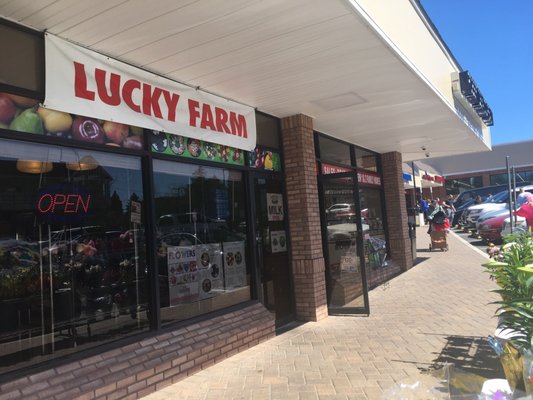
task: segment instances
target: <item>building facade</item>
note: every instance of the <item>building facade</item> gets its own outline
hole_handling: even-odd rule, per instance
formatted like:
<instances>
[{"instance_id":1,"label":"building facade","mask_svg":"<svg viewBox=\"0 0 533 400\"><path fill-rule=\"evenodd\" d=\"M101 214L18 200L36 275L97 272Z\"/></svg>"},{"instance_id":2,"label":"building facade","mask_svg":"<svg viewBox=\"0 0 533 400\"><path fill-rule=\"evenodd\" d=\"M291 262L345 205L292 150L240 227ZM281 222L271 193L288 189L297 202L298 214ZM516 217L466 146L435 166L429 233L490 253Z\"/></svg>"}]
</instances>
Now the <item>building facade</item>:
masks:
<instances>
[{"instance_id":1,"label":"building facade","mask_svg":"<svg viewBox=\"0 0 533 400\"><path fill-rule=\"evenodd\" d=\"M242 2L236 0L215 5L198 2L181 6L143 2L87 10L84 2L75 2L60 15L44 0L19 8L0 2L0 39L7 55L0 63L0 230L0 304L3 321L0 334L0 394L9 398L136 398L156 390L269 338L292 321L317 321L333 314L370 313L368 291L413 266L407 220L402 163L423 157L426 151L452 153L490 147L489 119L468 106L468 88L458 77L462 72L418 3L404 0L392 6L364 1ZM406 34L397 22L400 17L417 31Z\"/></svg>"},{"instance_id":2,"label":"building facade","mask_svg":"<svg viewBox=\"0 0 533 400\"><path fill-rule=\"evenodd\" d=\"M445 188L441 189L439 193L457 194L465 190L486 186L507 185L508 181L507 162L514 176L515 183L533 182L533 163L530 156L533 151L533 140L494 145L491 152L484 152L435 158L427 161L432 167L442 172L446 179Z\"/></svg>"}]
</instances>

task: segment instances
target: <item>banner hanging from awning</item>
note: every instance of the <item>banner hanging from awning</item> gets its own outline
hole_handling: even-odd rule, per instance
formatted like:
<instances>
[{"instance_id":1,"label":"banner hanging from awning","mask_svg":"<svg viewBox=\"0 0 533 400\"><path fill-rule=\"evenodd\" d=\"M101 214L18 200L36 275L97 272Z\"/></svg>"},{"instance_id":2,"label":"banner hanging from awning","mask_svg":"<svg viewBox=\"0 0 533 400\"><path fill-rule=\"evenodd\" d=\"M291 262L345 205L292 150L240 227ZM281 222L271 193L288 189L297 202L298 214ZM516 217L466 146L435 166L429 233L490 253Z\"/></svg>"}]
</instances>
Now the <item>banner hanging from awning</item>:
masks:
<instances>
[{"instance_id":1,"label":"banner hanging from awning","mask_svg":"<svg viewBox=\"0 0 533 400\"><path fill-rule=\"evenodd\" d=\"M79 46L50 34L45 34L46 88L45 107L74 114L97 118L184 136L250 151L256 147L255 109L202 91L154 74Z\"/></svg>"}]
</instances>

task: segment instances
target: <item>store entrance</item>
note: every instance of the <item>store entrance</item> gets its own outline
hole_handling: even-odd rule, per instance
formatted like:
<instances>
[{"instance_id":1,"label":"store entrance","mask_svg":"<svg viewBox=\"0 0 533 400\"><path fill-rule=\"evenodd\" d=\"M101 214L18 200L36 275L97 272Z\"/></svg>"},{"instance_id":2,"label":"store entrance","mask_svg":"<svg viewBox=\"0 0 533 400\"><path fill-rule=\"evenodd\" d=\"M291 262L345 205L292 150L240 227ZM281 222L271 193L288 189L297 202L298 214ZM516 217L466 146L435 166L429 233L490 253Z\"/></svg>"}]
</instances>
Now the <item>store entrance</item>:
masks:
<instances>
[{"instance_id":1,"label":"store entrance","mask_svg":"<svg viewBox=\"0 0 533 400\"><path fill-rule=\"evenodd\" d=\"M262 174L258 173L251 176L252 186L252 212L254 217L255 243L255 254L259 271L260 283L258 290L259 297L267 309L275 314L276 326L281 326L293 320L293 305L289 263L286 213L283 184L282 179L274 174Z\"/></svg>"},{"instance_id":2,"label":"store entrance","mask_svg":"<svg viewBox=\"0 0 533 400\"><path fill-rule=\"evenodd\" d=\"M355 183L357 178L354 172L325 176L320 179L322 231L324 251L326 266L326 284L329 314L369 313L368 290L366 276L364 252L364 235L370 226L362 222L360 208Z\"/></svg>"}]
</instances>

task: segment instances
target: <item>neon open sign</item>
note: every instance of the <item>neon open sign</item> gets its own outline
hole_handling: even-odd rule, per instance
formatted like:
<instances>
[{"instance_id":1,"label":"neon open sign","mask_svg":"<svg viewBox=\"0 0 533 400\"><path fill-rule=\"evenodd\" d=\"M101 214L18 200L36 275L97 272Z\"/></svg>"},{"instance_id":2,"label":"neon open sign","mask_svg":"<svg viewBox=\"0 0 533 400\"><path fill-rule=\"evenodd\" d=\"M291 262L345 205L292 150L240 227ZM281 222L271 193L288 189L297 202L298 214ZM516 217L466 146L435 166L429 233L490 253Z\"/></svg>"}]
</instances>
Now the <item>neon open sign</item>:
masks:
<instances>
[{"instance_id":1,"label":"neon open sign","mask_svg":"<svg viewBox=\"0 0 533 400\"><path fill-rule=\"evenodd\" d=\"M92 206L91 199L91 195L81 191L76 187L69 187L61 185L47 188L39 192L36 199L36 212L42 218L54 220L56 222L66 222L83 218L89 214Z\"/></svg>"},{"instance_id":2,"label":"neon open sign","mask_svg":"<svg viewBox=\"0 0 533 400\"><path fill-rule=\"evenodd\" d=\"M76 213L81 212L88 213L91 195L83 196L79 194L57 194L45 193L40 196L37 207L40 213Z\"/></svg>"}]
</instances>

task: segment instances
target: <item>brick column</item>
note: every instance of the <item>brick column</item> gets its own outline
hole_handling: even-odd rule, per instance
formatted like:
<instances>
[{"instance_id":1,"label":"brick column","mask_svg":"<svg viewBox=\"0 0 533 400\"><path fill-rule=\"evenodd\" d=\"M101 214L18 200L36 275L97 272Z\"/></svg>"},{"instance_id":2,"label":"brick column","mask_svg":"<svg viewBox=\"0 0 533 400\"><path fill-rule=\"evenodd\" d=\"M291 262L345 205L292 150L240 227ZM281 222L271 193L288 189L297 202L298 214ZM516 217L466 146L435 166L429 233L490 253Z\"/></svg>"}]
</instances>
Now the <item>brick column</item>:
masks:
<instances>
[{"instance_id":1,"label":"brick column","mask_svg":"<svg viewBox=\"0 0 533 400\"><path fill-rule=\"evenodd\" d=\"M289 225L292 249L292 266L297 320L316 321L327 317L327 305L325 281L325 265L322 247L320 218L313 131L313 121L311 117L300 114L282 119L282 133L284 153Z\"/></svg>"},{"instance_id":2,"label":"brick column","mask_svg":"<svg viewBox=\"0 0 533 400\"><path fill-rule=\"evenodd\" d=\"M413 263L412 260L411 247L408 229L408 223L403 181L402 172L402 158L400 153L396 152L381 154L382 162L385 200L387 216L387 227L392 261L399 265L404 271L412 267Z\"/></svg>"}]
</instances>

